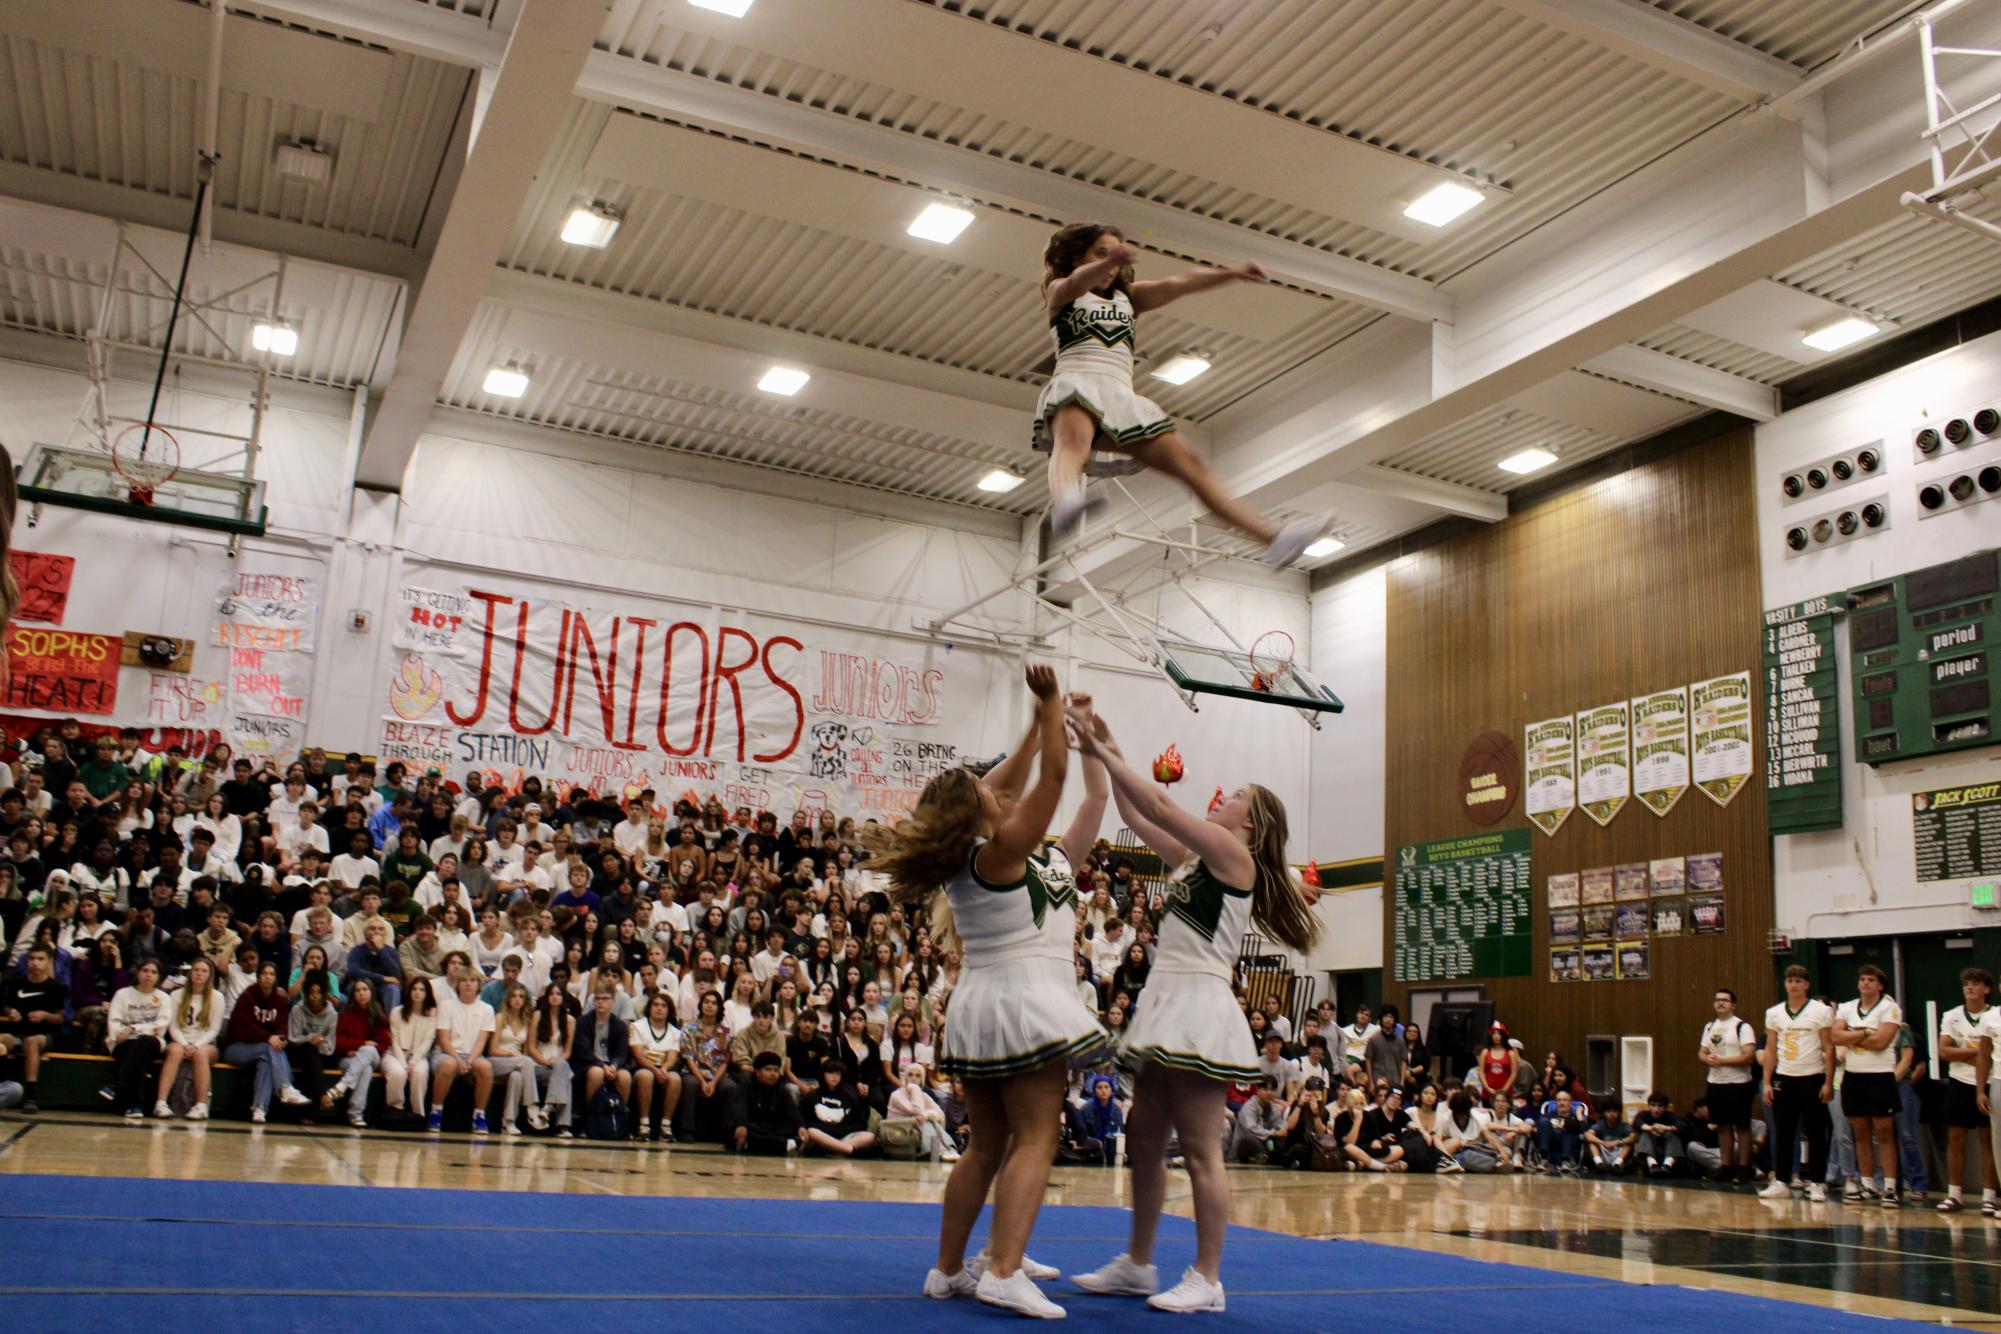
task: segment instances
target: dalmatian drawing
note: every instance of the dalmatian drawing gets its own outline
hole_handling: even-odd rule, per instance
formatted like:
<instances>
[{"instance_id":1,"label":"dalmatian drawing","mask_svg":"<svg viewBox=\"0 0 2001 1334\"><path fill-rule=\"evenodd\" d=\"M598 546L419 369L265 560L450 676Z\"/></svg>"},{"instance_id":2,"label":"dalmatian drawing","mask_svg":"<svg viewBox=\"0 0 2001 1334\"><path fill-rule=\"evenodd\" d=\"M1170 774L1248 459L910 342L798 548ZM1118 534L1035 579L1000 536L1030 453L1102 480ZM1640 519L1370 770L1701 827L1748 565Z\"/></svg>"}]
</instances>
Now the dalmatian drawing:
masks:
<instances>
[{"instance_id":1,"label":"dalmatian drawing","mask_svg":"<svg viewBox=\"0 0 2001 1334\"><path fill-rule=\"evenodd\" d=\"M847 725L833 722L821 722L813 725L811 731L816 745L809 758L809 772L813 778L844 778L847 773L847 754L845 746L851 736Z\"/></svg>"}]
</instances>

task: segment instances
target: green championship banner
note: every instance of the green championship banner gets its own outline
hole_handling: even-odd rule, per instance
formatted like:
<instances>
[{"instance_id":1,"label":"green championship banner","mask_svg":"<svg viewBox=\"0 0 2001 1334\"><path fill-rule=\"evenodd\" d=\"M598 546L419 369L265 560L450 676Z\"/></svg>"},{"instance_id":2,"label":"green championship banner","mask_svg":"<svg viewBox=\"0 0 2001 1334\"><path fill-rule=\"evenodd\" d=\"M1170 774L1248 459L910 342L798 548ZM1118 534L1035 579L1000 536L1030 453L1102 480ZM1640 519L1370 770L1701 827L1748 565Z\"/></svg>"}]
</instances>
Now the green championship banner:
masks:
<instances>
[{"instance_id":1,"label":"green championship banner","mask_svg":"<svg viewBox=\"0 0 2001 1334\"><path fill-rule=\"evenodd\" d=\"M1692 771L1696 785L1719 806L1727 806L1750 778L1753 769L1751 674L1747 671L1694 683L1690 686L1691 734L1693 752Z\"/></svg>"},{"instance_id":2,"label":"green championship banner","mask_svg":"<svg viewBox=\"0 0 2001 1334\"><path fill-rule=\"evenodd\" d=\"M1632 702L1633 786L1635 798L1658 816L1666 816L1689 787L1690 753L1687 688L1679 687L1635 698Z\"/></svg>"},{"instance_id":3,"label":"green championship banner","mask_svg":"<svg viewBox=\"0 0 2001 1334\"><path fill-rule=\"evenodd\" d=\"M1624 700L1576 714L1577 778L1578 806L1598 825L1608 825L1628 801L1631 793L1631 753L1628 705Z\"/></svg>"},{"instance_id":4,"label":"green championship banner","mask_svg":"<svg viewBox=\"0 0 2001 1334\"><path fill-rule=\"evenodd\" d=\"M1567 716L1528 725L1524 730L1525 795L1524 810L1531 822L1546 835L1554 835L1576 807L1576 764L1574 720Z\"/></svg>"},{"instance_id":5,"label":"green championship banner","mask_svg":"<svg viewBox=\"0 0 2001 1334\"><path fill-rule=\"evenodd\" d=\"M1401 847L1397 853L1394 892L1394 979L1411 982L1480 977L1527 976L1533 968L1531 836L1527 827Z\"/></svg>"}]
</instances>

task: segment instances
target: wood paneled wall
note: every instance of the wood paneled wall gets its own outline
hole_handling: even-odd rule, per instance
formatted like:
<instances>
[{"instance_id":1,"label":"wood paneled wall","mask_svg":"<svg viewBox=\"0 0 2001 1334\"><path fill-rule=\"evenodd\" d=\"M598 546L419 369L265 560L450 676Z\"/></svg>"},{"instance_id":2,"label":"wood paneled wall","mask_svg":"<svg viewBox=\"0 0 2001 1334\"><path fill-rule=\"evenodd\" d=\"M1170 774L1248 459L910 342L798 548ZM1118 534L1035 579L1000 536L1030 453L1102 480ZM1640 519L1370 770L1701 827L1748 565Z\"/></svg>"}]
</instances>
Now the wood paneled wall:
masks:
<instances>
[{"instance_id":1,"label":"wood paneled wall","mask_svg":"<svg viewBox=\"0 0 2001 1334\"><path fill-rule=\"evenodd\" d=\"M1527 723L1734 671L1761 672L1761 604L1750 429L1741 428L1556 497L1493 526L1400 559L1388 569L1388 681L1386 855L1407 844L1480 832L1458 805L1458 769L1465 746L1488 729L1520 739ZM1767 934L1774 920L1762 769L1725 809L1692 788L1664 818L1632 801L1603 829L1576 811L1553 838L1533 833L1535 972L1526 978L1477 978L1535 1063L1556 1049L1582 1074L1586 1034L1653 1035L1655 1079L1684 1111L1705 1074L1693 1055L1717 986L1732 986L1753 1022L1773 1000ZM1724 853L1725 934L1653 940L1649 981L1548 982L1548 874L1714 850ZM1386 968L1384 999L1405 1005L1409 987ZM1392 890L1385 885L1385 960L1394 958ZM1528 826L1518 794L1514 809L1496 828ZM1753 743L1762 757L1761 719Z\"/></svg>"}]
</instances>

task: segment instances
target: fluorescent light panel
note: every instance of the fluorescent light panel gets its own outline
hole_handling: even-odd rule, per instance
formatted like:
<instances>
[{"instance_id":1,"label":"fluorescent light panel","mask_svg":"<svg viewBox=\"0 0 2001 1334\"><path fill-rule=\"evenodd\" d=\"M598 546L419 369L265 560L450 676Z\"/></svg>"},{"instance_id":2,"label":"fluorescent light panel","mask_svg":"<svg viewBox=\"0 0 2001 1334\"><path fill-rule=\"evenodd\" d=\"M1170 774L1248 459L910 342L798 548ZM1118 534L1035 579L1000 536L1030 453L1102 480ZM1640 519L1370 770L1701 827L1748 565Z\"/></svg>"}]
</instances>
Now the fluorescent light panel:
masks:
<instances>
[{"instance_id":1,"label":"fluorescent light panel","mask_svg":"<svg viewBox=\"0 0 2001 1334\"><path fill-rule=\"evenodd\" d=\"M268 352L276 356L289 357L296 353L298 345L298 334L296 330L283 324L276 325L260 323L253 327L252 343L255 350Z\"/></svg>"},{"instance_id":2,"label":"fluorescent light panel","mask_svg":"<svg viewBox=\"0 0 2001 1334\"><path fill-rule=\"evenodd\" d=\"M979 479L978 488L984 492L1003 493L1010 492L1023 484L1025 478L1021 475L1004 468L994 468Z\"/></svg>"},{"instance_id":3,"label":"fluorescent light panel","mask_svg":"<svg viewBox=\"0 0 2001 1334\"><path fill-rule=\"evenodd\" d=\"M1459 217L1484 201L1484 193L1471 187L1451 182L1445 182L1438 185L1404 209L1404 216L1434 227L1441 227Z\"/></svg>"},{"instance_id":4,"label":"fluorescent light panel","mask_svg":"<svg viewBox=\"0 0 2001 1334\"><path fill-rule=\"evenodd\" d=\"M519 398L524 395L530 383L530 378L526 373L511 365L493 367L489 370L483 382L484 392L498 397Z\"/></svg>"},{"instance_id":5,"label":"fluorescent light panel","mask_svg":"<svg viewBox=\"0 0 2001 1334\"><path fill-rule=\"evenodd\" d=\"M561 238L565 243L590 248L606 248L619 227L621 219L617 213L607 208L581 205L570 212L561 231Z\"/></svg>"},{"instance_id":6,"label":"fluorescent light panel","mask_svg":"<svg viewBox=\"0 0 2001 1334\"><path fill-rule=\"evenodd\" d=\"M1305 558L1312 559L1322 558L1345 548L1345 543L1337 538L1330 536L1321 538L1305 547L1303 554Z\"/></svg>"},{"instance_id":7,"label":"fluorescent light panel","mask_svg":"<svg viewBox=\"0 0 2001 1334\"><path fill-rule=\"evenodd\" d=\"M1537 447L1531 447L1501 460L1497 465L1501 470L1518 475L1533 473L1557 461L1557 457L1553 452Z\"/></svg>"},{"instance_id":8,"label":"fluorescent light panel","mask_svg":"<svg viewBox=\"0 0 2001 1334\"><path fill-rule=\"evenodd\" d=\"M751 7L755 0L688 0L693 6L733 17L742 17Z\"/></svg>"},{"instance_id":9,"label":"fluorescent light panel","mask_svg":"<svg viewBox=\"0 0 2001 1334\"><path fill-rule=\"evenodd\" d=\"M907 228L907 234L913 237L941 244L951 244L974 220L974 214L968 210L941 203L930 203Z\"/></svg>"},{"instance_id":10,"label":"fluorescent light panel","mask_svg":"<svg viewBox=\"0 0 2001 1334\"><path fill-rule=\"evenodd\" d=\"M1857 317L1847 317L1806 334L1802 340L1804 344L1819 350L1831 352L1844 348L1871 336L1879 331L1879 327L1871 321Z\"/></svg>"},{"instance_id":11,"label":"fluorescent light panel","mask_svg":"<svg viewBox=\"0 0 2001 1334\"><path fill-rule=\"evenodd\" d=\"M1176 385L1186 384L1211 368L1211 363L1202 356L1184 353L1170 359L1150 372L1152 377Z\"/></svg>"},{"instance_id":12,"label":"fluorescent light panel","mask_svg":"<svg viewBox=\"0 0 2001 1334\"><path fill-rule=\"evenodd\" d=\"M811 380L809 372L787 367L772 367L761 377L757 387L765 392L788 397L795 395Z\"/></svg>"}]
</instances>

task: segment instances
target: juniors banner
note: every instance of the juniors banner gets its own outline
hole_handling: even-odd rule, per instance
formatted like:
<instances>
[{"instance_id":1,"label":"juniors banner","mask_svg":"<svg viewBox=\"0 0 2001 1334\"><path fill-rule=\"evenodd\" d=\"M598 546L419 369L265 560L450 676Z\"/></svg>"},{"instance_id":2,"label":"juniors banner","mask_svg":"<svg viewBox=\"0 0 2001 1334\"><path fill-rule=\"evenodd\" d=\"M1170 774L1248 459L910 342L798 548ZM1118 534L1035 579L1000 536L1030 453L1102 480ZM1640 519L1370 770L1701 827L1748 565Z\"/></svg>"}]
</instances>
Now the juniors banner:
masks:
<instances>
[{"instance_id":1,"label":"juniors banner","mask_svg":"<svg viewBox=\"0 0 2001 1334\"><path fill-rule=\"evenodd\" d=\"M1000 662L940 645L894 643L737 611L646 605L583 606L546 592L432 585L400 589L379 759L439 769L456 781L475 769L485 782L513 788L531 773L557 785L623 796L653 787L663 803L689 793L759 810L828 809L858 818L893 816L909 809L929 777L980 749L983 717Z\"/></svg>"}]
</instances>

